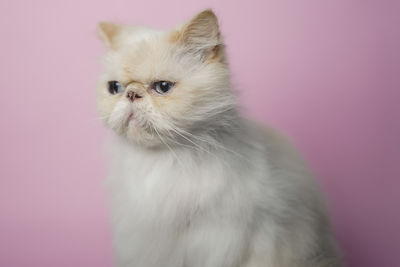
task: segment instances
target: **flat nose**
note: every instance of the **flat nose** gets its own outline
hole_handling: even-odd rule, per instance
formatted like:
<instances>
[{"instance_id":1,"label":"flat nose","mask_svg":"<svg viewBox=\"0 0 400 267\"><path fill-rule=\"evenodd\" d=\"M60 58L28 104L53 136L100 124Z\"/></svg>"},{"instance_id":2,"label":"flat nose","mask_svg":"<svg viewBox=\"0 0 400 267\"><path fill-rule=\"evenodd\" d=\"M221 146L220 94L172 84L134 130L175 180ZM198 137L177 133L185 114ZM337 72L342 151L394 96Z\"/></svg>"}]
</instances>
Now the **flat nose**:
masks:
<instances>
[{"instance_id":1,"label":"flat nose","mask_svg":"<svg viewBox=\"0 0 400 267\"><path fill-rule=\"evenodd\" d=\"M126 93L128 94L126 95L128 99L132 102L136 99L142 98L143 97L139 95L132 90L130 90Z\"/></svg>"}]
</instances>

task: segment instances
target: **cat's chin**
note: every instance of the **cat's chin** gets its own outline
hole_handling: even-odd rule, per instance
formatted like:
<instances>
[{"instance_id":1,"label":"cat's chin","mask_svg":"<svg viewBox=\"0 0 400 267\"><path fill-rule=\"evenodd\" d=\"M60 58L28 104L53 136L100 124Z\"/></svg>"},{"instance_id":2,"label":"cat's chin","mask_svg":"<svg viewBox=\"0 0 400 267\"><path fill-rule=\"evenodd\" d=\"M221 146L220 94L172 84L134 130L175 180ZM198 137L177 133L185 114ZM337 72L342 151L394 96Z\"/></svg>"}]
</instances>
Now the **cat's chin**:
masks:
<instances>
[{"instance_id":1,"label":"cat's chin","mask_svg":"<svg viewBox=\"0 0 400 267\"><path fill-rule=\"evenodd\" d=\"M162 140L157 136L150 133L145 130L138 127L134 120L132 120L128 122L128 126L126 132L121 136L125 139L130 143L144 147L152 148L162 146L163 144Z\"/></svg>"}]
</instances>

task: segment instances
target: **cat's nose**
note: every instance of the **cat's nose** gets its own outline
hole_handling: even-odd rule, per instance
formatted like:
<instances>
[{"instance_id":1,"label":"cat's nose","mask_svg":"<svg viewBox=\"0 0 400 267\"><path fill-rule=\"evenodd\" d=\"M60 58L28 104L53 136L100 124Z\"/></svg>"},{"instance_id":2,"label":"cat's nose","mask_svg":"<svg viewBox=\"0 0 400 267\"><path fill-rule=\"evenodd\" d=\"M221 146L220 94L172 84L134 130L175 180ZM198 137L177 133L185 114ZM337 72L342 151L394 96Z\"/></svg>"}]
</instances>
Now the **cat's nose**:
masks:
<instances>
[{"instance_id":1,"label":"cat's nose","mask_svg":"<svg viewBox=\"0 0 400 267\"><path fill-rule=\"evenodd\" d=\"M143 97L139 95L132 90L130 90L126 93L128 94L126 95L128 99L132 102L136 99L142 98Z\"/></svg>"}]
</instances>

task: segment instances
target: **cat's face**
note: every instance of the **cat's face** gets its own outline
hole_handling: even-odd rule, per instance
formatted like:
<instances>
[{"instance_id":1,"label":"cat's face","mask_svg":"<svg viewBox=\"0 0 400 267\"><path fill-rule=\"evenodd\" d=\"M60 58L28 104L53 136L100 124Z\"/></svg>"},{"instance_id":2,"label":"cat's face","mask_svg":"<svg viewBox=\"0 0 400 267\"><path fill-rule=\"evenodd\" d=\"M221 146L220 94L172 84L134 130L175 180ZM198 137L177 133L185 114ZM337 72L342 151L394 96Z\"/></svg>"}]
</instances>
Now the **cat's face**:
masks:
<instances>
[{"instance_id":1,"label":"cat's face","mask_svg":"<svg viewBox=\"0 0 400 267\"><path fill-rule=\"evenodd\" d=\"M213 12L208 10L199 14L182 27L168 32L159 32L141 27L133 27L121 26L109 23L103 23L99 25L100 33L108 48L103 60L104 70L97 87L97 99L100 116L107 126L119 134L134 142L148 146L154 146L164 143L170 143L176 138L188 135L195 131L211 131L220 124L226 123L224 119L235 107L235 101L229 89L229 72L226 64L224 50L219 32L217 20Z\"/></svg>"}]
</instances>

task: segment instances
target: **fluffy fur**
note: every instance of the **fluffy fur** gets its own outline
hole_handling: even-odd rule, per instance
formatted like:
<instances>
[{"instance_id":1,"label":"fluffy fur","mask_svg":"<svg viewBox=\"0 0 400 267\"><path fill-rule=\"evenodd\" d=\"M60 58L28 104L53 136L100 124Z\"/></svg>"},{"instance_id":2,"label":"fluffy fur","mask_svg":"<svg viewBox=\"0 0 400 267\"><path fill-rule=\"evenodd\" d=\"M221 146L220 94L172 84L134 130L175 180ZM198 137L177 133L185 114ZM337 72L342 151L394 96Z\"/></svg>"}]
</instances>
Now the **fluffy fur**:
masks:
<instances>
[{"instance_id":1,"label":"fluffy fur","mask_svg":"<svg viewBox=\"0 0 400 267\"><path fill-rule=\"evenodd\" d=\"M160 32L142 27L132 27L100 22L99 31L108 48L103 60L104 70L97 87L99 112L105 124L116 133L113 142L113 157L109 184L117 266L154 267L328 267L339 266L328 224L319 195L307 169L291 145L279 134L272 129L264 128L241 117L237 110L236 97L230 87L229 71L216 16L209 9L200 13L187 23L168 32ZM155 81L174 81L174 86L167 94L157 94L150 86ZM119 94L109 94L107 83L114 80L120 82L124 89ZM131 102L125 95L132 90L142 97Z\"/></svg>"}]
</instances>

